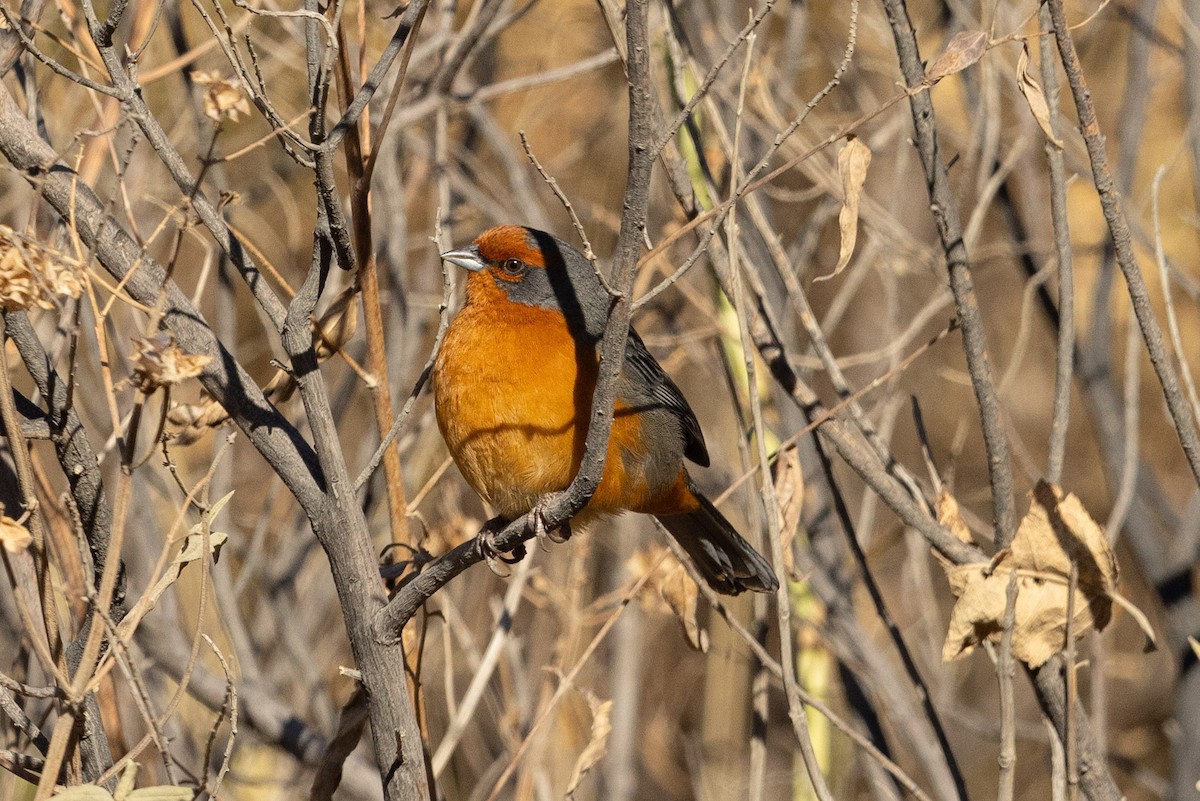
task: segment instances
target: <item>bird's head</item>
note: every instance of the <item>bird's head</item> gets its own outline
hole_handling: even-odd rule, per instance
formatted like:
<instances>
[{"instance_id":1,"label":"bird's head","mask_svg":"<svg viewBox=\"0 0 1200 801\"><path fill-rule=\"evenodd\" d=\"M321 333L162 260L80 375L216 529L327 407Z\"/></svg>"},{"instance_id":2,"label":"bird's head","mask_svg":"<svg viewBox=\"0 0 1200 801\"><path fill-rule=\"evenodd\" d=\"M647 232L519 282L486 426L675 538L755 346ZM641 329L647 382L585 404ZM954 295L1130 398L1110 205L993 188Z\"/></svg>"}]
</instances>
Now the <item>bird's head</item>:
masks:
<instances>
[{"instance_id":1,"label":"bird's head","mask_svg":"<svg viewBox=\"0 0 1200 801\"><path fill-rule=\"evenodd\" d=\"M486 230L469 246L454 249L441 254L441 258L469 271L467 286L468 304L513 303L522 306L562 312L576 334L596 340L603 334L609 308L609 297L586 257L573 247L545 232L521 226L507 225Z\"/></svg>"}]
</instances>

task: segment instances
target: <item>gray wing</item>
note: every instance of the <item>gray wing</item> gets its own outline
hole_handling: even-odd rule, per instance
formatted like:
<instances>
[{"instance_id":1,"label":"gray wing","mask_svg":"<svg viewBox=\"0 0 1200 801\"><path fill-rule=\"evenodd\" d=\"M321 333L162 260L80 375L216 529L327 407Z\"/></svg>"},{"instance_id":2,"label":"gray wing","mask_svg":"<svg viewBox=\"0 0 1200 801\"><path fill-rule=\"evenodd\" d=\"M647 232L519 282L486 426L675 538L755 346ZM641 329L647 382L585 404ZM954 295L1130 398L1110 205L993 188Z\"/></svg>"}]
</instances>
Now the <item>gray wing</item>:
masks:
<instances>
[{"instance_id":1,"label":"gray wing","mask_svg":"<svg viewBox=\"0 0 1200 801\"><path fill-rule=\"evenodd\" d=\"M625 378L638 395L637 404L643 409L655 408L670 411L680 423L684 439L684 455L693 462L705 467L709 466L710 459L698 421L682 393L648 350L636 331L630 328L625 352Z\"/></svg>"}]
</instances>

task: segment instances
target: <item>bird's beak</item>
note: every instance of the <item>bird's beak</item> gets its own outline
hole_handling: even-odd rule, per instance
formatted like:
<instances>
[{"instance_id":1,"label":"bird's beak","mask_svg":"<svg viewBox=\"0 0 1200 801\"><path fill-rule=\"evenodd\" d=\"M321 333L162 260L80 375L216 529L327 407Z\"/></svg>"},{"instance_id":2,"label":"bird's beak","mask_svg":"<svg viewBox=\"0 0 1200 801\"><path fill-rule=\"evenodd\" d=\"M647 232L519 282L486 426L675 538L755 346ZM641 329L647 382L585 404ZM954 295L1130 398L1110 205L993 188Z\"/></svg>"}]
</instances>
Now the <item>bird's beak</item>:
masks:
<instances>
[{"instance_id":1,"label":"bird's beak","mask_svg":"<svg viewBox=\"0 0 1200 801\"><path fill-rule=\"evenodd\" d=\"M441 259L472 272L482 271L486 267L477 245L471 245L466 247L454 249L441 254Z\"/></svg>"}]
</instances>

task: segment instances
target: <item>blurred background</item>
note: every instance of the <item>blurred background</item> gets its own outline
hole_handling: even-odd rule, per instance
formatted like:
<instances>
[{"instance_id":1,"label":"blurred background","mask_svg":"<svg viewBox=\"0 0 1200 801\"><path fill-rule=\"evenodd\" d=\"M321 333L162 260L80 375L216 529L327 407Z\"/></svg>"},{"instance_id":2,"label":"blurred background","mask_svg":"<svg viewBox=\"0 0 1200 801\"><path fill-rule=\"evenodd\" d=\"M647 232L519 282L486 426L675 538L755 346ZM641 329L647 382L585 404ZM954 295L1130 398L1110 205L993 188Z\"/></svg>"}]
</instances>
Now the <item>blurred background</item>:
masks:
<instances>
[{"instance_id":1,"label":"blurred background","mask_svg":"<svg viewBox=\"0 0 1200 801\"><path fill-rule=\"evenodd\" d=\"M991 553L992 499L979 415L957 329L939 338L956 315L888 20L880 3L692 0L651 4L652 69L661 133L719 62L715 80L656 166L648 229L652 255L638 267L634 325L692 404L705 432L714 466L692 473L729 518L765 552L768 514L782 522L792 642L781 658L780 617L760 599L724 599L727 612L777 660L793 660L802 687L893 760L931 799L995 795L1001 728L995 665L982 650L951 663L941 657L953 596L928 546L836 456L831 469L854 531L843 529L802 411L761 362L747 375L736 306L717 282L735 236L742 280L774 317L787 361L831 408L847 386L891 454L931 502L939 481L957 497L976 543ZM649 518L625 515L531 555L502 576L479 564L441 590L409 626L407 644L439 798L477 800L574 798L610 801L812 797L780 681L685 576ZM232 492L211 528L229 537L206 572L190 564L136 628L96 690L112 754L140 762L139 784L174 784L231 799L288 799L306 794L354 684L340 669L353 663L327 561L292 495L232 425L183 424L181 415L213 411L194 380L147 397L123 548L126 604L146 596L198 517L186 495L210 505ZM431 356L448 279L452 311L462 300L436 255L500 223L528 224L578 244L569 215L530 161L520 137L569 200L603 264L617 239L627 163L622 9L609 0L437 0L415 30L402 85L390 70L368 110L364 149L377 154L366 207L340 149L334 162L344 210L367 223L355 243L375 255L390 406L398 413ZM1200 761L1200 682L1186 638L1200 630L1193 594L1200 499L1133 319L1056 51L1059 123L1074 280L1075 371L1060 486L1076 494L1116 545L1122 593L1147 614L1160 646L1153 654L1128 614L1079 640L1079 694L1115 782L1129 799L1195 799ZM939 139L962 224L1013 465L1018 514L1047 467L1054 402L1061 276L1051 209L1047 139L1019 86L1019 58L1027 44L1031 81L1043 85L1037 3L914 0L907 5L927 61L959 31L985 31L991 43L977 63L931 87ZM115 38L133 54L148 107L237 237L285 301L309 271L317 216L313 171L291 157L225 55L237 47L281 123L306 131L305 20L268 1L244 6L130 0ZM1198 366L1200 156L1200 13L1186 0L1081 0L1066 7L1157 320L1178 326L1168 345L1181 375ZM121 103L55 73L25 52L2 79L49 142L198 307L234 356L264 386L284 356L277 334ZM59 374L74 377L74 406L110 486L122 473L117 437L136 400L134 337L146 336L148 310L126 300L15 169L0 170L0 216L10 242L35 242L79 269L87 288L27 314ZM437 555L475 535L490 514L451 464L424 391L398 439L400 499L380 468L360 491L377 550L402 561L413 547ZM366 466L380 443L366 329L346 273L333 270L320 312L339 327L323 366L351 476ZM63 634L81 623L79 532L52 445L31 442ZM907 791L837 725L808 709L815 752L837 799L906 797ZM339 26L333 121L391 36L393 5L362 1L321 10ZM1016 671L1015 798L1051 798L1055 740L1023 671ZM31 35L48 56L104 83L79 5L66 1L42 8ZM0 674L37 688L53 683L33 655L8 574L0 589ZM849 133L870 150L852 258L837 275L845 191L837 160ZM737 231L682 230L693 214L722 204L758 162L789 167L738 204ZM347 761L337 798L381 798L369 735ZM764 508L751 408L761 405L779 508ZM13 714L0 716L4 765L37 750ZM12 703L47 734L56 720L52 703L6 687ZM28 398L40 398L15 346L5 344L11 384ZM22 510L7 438L0 473L8 516ZM31 784L0 770L0 798L32 798ZM846 537L855 537L888 617L882 618ZM308 435L300 400L280 394L274 401ZM687 272L661 287L700 245L709 245ZM895 625L913 663L906 669L887 626ZM825 341L815 342L801 315L806 303ZM756 14L754 34L721 60ZM830 378L825 348L843 375Z\"/></svg>"}]
</instances>

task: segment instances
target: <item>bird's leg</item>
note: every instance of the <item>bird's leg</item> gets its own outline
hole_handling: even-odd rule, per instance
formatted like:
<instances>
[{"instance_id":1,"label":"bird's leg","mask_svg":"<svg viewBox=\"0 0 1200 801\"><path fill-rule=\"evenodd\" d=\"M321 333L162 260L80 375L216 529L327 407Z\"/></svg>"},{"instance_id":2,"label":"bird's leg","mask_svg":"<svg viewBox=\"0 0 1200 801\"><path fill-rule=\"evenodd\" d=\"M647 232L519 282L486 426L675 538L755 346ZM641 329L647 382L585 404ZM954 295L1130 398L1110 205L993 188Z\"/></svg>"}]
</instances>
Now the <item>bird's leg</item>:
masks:
<instances>
[{"instance_id":1,"label":"bird's leg","mask_svg":"<svg viewBox=\"0 0 1200 801\"><path fill-rule=\"evenodd\" d=\"M497 516L486 522L476 537L476 546L481 557L485 559L494 574L505 577L511 574L499 567L499 562L510 565L520 562L527 554L524 544L520 542L508 552L503 551L496 545L495 538L512 522L503 516Z\"/></svg>"}]
</instances>

